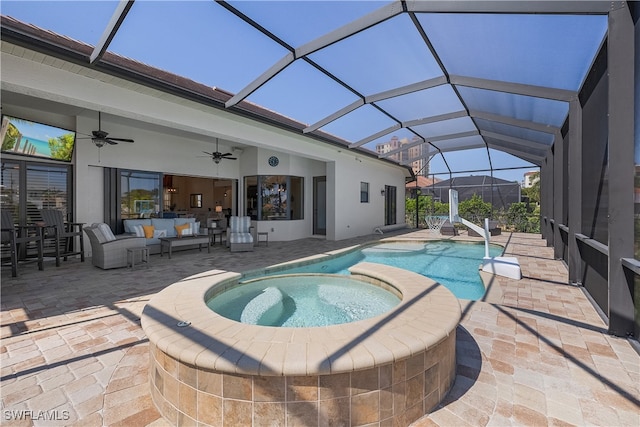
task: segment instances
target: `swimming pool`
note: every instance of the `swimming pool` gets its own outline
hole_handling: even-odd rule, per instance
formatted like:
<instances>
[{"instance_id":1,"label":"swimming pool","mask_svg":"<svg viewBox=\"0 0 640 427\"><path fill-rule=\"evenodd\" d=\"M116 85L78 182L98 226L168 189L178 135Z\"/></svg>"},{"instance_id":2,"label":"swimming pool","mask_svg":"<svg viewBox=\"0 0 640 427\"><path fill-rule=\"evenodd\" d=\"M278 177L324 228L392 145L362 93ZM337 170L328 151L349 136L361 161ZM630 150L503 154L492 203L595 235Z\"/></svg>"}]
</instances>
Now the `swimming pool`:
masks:
<instances>
[{"instance_id":1,"label":"swimming pool","mask_svg":"<svg viewBox=\"0 0 640 427\"><path fill-rule=\"evenodd\" d=\"M451 291L458 299L479 300L486 292L479 273L478 268L484 257L484 245L479 243L443 241L431 241L429 242L393 242L381 243L366 247L334 257L325 258L298 267L280 267L266 272L266 275L304 273L342 274L347 275L349 267L363 261L387 265L404 269L421 274L439 282ZM490 256L499 256L502 252L502 248L495 245L490 245ZM250 275L245 278L254 279L256 275Z\"/></svg>"}]
</instances>

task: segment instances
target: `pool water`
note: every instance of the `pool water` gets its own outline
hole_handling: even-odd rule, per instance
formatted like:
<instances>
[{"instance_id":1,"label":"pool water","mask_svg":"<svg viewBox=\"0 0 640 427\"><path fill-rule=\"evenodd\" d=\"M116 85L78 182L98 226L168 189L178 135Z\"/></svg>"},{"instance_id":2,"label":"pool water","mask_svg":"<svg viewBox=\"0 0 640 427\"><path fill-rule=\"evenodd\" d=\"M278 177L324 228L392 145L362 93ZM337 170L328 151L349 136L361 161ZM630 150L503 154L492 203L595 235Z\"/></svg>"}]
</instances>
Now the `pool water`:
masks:
<instances>
[{"instance_id":1,"label":"pool water","mask_svg":"<svg viewBox=\"0 0 640 427\"><path fill-rule=\"evenodd\" d=\"M479 272L479 268L484 256L484 244L474 243L443 241L434 242L398 242L377 244L329 260L284 270L278 270L276 274L309 273L320 273L349 275L348 267L364 261L384 264L408 270L421 274L439 282L446 287L459 299L478 300L486 293ZM490 256L500 256L503 248L494 245L490 245Z\"/></svg>"},{"instance_id":2,"label":"pool water","mask_svg":"<svg viewBox=\"0 0 640 427\"><path fill-rule=\"evenodd\" d=\"M244 323L265 326L292 327L306 327L323 326L347 323L373 317L388 311L401 301L398 296L377 286L342 276L316 275L293 275L258 279L223 292L207 301L208 307L224 317Z\"/></svg>"}]
</instances>

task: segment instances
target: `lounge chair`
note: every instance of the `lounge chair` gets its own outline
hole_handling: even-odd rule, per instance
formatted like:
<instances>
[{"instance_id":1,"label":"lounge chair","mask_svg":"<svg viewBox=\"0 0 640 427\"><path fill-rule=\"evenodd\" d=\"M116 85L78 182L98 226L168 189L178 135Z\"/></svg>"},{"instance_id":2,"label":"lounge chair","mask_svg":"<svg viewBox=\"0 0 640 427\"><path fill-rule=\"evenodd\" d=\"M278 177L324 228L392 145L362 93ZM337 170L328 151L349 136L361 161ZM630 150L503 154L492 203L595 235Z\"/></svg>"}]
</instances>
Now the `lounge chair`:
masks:
<instances>
[{"instance_id":1,"label":"lounge chair","mask_svg":"<svg viewBox=\"0 0 640 427\"><path fill-rule=\"evenodd\" d=\"M231 252L249 251L253 251L254 244L254 240L252 233L251 218L248 216L231 216L229 222L229 226L227 229L227 245L230 249Z\"/></svg>"},{"instance_id":2,"label":"lounge chair","mask_svg":"<svg viewBox=\"0 0 640 427\"><path fill-rule=\"evenodd\" d=\"M146 239L143 237L137 237L129 235L122 235L114 236L107 224L93 224L84 228L84 231L88 236L92 251L91 259L94 266L104 269L118 268L127 266L127 249L135 247L146 247Z\"/></svg>"},{"instance_id":3,"label":"lounge chair","mask_svg":"<svg viewBox=\"0 0 640 427\"><path fill-rule=\"evenodd\" d=\"M459 234L457 230L454 225L450 223L448 219L447 219L440 229L440 233L441 235L452 236L456 236Z\"/></svg>"},{"instance_id":4,"label":"lounge chair","mask_svg":"<svg viewBox=\"0 0 640 427\"><path fill-rule=\"evenodd\" d=\"M26 258L30 250L36 249L36 258L39 270L43 270L43 228L34 225L22 226L15 226L12 215L10 211L3 209L1 213L1 240L2 250L6 250L10 252L10 257L12 276L17 278L18 262L22 255L18 252L22 249L20 245L25 244L23 254Z\"/></svg>"}]
</instances>

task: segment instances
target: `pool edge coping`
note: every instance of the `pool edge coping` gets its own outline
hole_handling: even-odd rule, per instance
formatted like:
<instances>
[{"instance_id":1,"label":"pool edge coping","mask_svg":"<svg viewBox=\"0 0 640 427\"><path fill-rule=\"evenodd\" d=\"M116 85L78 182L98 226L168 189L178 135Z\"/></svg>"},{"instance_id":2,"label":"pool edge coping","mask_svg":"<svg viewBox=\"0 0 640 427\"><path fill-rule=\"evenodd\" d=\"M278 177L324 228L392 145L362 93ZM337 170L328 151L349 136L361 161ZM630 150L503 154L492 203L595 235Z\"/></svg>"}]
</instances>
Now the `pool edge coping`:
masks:
<instances>
[{"instance_id":1,"label":"pool edge coping","mask_svg":"<svg viewBox=\"0 0 640 427\"><path fill-rule=\"evenodd\" d=\"M205 297L212 287L236 281L243 276L239 273L213 270L189 277L173 284L158 293L146 306L141 317L142 326L149 340L165 353L179 361L200 368L231 373L254 375L320 375L354 371L370 367L371 363L382 364L404 359L436 345L447 337L460 321L461 310L459 301L449 290L431 279L409 271L379 264L359 263L351 267L353 273L382 281L399 289L404 294L401 303L386 313L375 317L347 324L308 328L277 328L242 324L219 315L206 306ZM179 321L191 322L188 327L177 327Z\"/></svg>"}]
</instances>

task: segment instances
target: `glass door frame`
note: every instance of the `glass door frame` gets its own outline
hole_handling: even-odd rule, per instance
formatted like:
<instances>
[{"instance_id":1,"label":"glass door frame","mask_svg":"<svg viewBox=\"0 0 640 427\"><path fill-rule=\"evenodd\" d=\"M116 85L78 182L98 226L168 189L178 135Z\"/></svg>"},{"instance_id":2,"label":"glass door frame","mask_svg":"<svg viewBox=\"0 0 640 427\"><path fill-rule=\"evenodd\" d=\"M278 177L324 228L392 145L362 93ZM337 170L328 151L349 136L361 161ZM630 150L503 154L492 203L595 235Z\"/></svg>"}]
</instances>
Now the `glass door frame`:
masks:
<instances>
[{"instance_id":1,"label":"glass door frame","mask_svg":"<svg viewBox=\"0 0 640 427\"><path fill-rule=\"evenodd\" d=\"M326 188L326 176L317 176L313 178L313 235L326 235L326 197L327 193ZM324 215L325 220L325 224L324 228L319 227L319 222L320 214ZM319 183L324 183L324 190L323 194L320 194L319 187ZM318 199L324 195L324 202ZM325 212L321 212L318 210L323 208Z\"/></svg>"},{"instance_id":2,"label":"glass door frame","mask_svg":"<svg viewBox=\"0 0 640 427\"><path fill-rule=\"evenodd\" d=\"M29 183L27 177L27 171L30 166L57 168L62 170L66 170L66 207L67 221L73 222L75 216L74 207L73 164L63 164L48 162L39 162L20 159L7 158L3 158L1 162L4 169L4 164L17 164L18 168L18 213L16 217L14 214L14 221L23 226L28 224L28 207ZM42 220L40 218L35 220Z\"/></svg>"}]
</instances>

